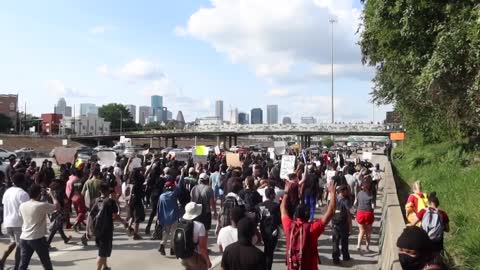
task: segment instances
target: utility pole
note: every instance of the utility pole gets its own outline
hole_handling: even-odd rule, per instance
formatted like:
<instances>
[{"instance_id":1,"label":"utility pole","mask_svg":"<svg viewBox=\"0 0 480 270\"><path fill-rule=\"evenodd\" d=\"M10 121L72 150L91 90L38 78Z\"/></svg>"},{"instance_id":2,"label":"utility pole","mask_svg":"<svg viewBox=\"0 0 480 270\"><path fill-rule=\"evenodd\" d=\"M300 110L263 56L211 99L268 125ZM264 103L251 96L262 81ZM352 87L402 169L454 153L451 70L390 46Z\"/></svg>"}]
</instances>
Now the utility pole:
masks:
<instances>
[{"instance_id":1,"label":"utility pole","mask_svg":"<svg viewBox=\"0 0 480 270\"><path fill-rule=\"evenodd\" d=\"M120 111L120 133L122 133L123 121L123 114L121 110Z\"/></svg>"},{"instance_id":2,"label":"utility pole","mask_svg":"<svg viewBox=\"0 0 480 270\"><path fill-rule=\"evenodd\" d=\"M334 117L334 23L336 23L337 22L335 18L330 18L329 21L331 25L331 120L332 124L335 122Z\"/></svg>"}]
</instances>

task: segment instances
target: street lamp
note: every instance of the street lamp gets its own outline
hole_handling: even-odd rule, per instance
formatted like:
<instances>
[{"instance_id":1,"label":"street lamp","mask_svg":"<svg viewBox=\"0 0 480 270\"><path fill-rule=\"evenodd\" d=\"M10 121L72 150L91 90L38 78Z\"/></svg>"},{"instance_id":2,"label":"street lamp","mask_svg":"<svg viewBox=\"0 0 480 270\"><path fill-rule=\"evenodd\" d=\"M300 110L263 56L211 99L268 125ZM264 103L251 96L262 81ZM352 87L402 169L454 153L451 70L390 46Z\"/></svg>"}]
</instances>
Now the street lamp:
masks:
<instances>
[{"instance_id":1,"label":"street lamp","mask_svg":"<svg viewBox=\"0 0 480 270\"><path fill-rule=\"evenodd\" d=\"M332 125L334 122L334 30L334 23L336 23L338 21L334 18L330 18L329 21L331 25L331 119Z\"/></svg>"}]
</instances>

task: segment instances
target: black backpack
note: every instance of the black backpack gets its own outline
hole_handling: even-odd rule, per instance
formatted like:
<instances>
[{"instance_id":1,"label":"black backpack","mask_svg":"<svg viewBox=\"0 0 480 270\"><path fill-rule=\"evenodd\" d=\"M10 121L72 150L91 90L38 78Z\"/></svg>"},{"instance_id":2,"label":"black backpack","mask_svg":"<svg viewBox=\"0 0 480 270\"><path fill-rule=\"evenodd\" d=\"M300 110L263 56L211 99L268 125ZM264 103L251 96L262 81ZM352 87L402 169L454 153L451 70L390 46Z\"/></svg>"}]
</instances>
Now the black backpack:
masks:
<instances>
[{"instance_id":1,"label":"black backpack","mask_svg":"<svg viewBox=\"0 0 480 270\"><path fill-rule=\"evenodd\" d=\"M338 226L343 226L347 225L348 211L346 207L345 208L343 203L340 203L343 201L337 199L336 208L335 207L335 212L332 218L332 224Z\"/></svg>"},{"instance_id":2,"label":"black backpack","mask_svg":"<svg viewBox=\"0 0 480 270\"><path fill-rule=\"evenodd\" d=\"M221 221L220 222L221 228L231 225L230 214L232 209L239 206L238 202L236 198L232 196L227 196L224 201L223 206L221 217Z\"/></svg>"},{"instance_id":3,"label":"black backpack","mask_svg":"<svg viewBox=\"0 0 480 270\"><path fill-rule=\"evenodd\" d=\"M108 200L103 200L102 198L98 198L95 202L95 203L90 212L87 219L87 233L90 237L91 236L99 237L105 233L107 228L106 227L106 211L104 211L104 207L105 203Z\"/></svg>"},{"instance_id":4,"label":"black backpack","mask_svg":"<svg viewBox=\"0 0 480 270\"><path fill-rule=\"evenodd\" d=\"M174 234L173 239L173 245L176 257L179 258L184 259L192 257L194 255L196 243L193 242L193 234L194 226L193 221L188 220L180 219Z\"/></svg>"}]
</instances>

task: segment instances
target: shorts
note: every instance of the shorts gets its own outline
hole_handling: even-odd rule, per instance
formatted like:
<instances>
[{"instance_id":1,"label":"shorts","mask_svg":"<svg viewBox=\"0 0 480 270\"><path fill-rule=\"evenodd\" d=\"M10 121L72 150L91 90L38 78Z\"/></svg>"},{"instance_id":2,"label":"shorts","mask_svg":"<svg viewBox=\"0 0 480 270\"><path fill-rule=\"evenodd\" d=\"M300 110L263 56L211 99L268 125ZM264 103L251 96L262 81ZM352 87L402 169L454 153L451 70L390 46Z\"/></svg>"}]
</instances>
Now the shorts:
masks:
<instances>
[{"instance_id":1,"label":"shorts","mask_svg":"<svg viewBox=\"0 0 480 270\"><path fill-rule=\"evenodd\" d=\"M185 268L185 270L208 270L207 262L205 260L201 255L195 252L194 251L194 255L192 257L184 259L181 259L181 263Z\"/></svg>"},{"instance_id":2,"label":"shorts","mask_svg":"<svg viewBox=\"0 0 480 270\"><path fill-rule=\"evenodd\" d=\"M141 223L145 221L145 213L144 208L142 204L136 204L132 206L129 206L129 217L133 218L134 222L137 223Z\"/></svg>"},{"instance_id":3,"label":"shorts","mask_svg":"<svg viewBox=\"0 0 480 270\"><path fill-rule=\"evenodd\" d=\"M109 257L111 256L112 248L113 245L112 242L113 239L105 239L99 238L101 239L95 239L96 245L98 248L98 257Z\"/></svg>"},{"instance_id":4,"label":"shorts","mask_svg":"<svg viewBox=\"0 0 480 270\"><path fill-rule=\"evenodd\" d=\"M365 225L369 225L373 224L374 220L374 215L373 211L364 211L358 210L356 214L356 220L358 224Z\"/></svg>"},{"instance_id":5,"label":"shorts","mask_svg":"<svg viewBox=\"0 0 480 270\"><path fill-rule=\"evenodd\" d=\"M10 243L16 243L18 246L20 243L20 236L22 232L22 228L20 227L7 227L6 229L7 235L8 235L10 239Z\"/></svg>"}]
</instances>

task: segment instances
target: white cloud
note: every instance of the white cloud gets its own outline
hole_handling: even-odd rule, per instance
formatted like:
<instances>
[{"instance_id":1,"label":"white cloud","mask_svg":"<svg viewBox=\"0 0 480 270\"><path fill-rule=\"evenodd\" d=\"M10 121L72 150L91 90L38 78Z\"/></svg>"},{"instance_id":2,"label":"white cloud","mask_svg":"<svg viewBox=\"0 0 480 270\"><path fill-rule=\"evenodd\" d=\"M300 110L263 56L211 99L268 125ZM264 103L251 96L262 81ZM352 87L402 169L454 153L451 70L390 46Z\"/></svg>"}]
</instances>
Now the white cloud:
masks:
<instances>
[{"instance_id":1,"label":"white cloud","mask_svg":"<svg viewBox=\"0 0 480 270\"><path fill-rule=\"evenodd\" d=\"M212 0L212 6L200 9L190 16L185 26L178 26L173 31L180 36L190 36L208 42L218 51L227 55L233 62L245 64L251 67L257 76L264 78L273 83L281 81L287 77L296 77L307 81L314 73L310 72L310 68L329 64L331 57L331 25L328 20L333 17L338 21L334 24L335 62L340 70L350 68L349 72L337 74L341 76L357 75L366 71L360 69L350 69L351 65L361 65L360 49L356 43L358 38L356 34L359 24L361 11L353 7L353 0L261 0ZM307 67L301 70L297 67Z\"/></svg>"},{"instance_id":2,"label":"white cloud","mask_svg":"<svg viewBox=\"0 0 480 270\"><path fill-rule=\"evenodd\" d=\"M104 25L98 25L93 27L88 31L92 34L103 34L110 28Z\"/></svg>"},{"instance_id":3,"label":"white cloud","mask_svg":"<svg viewBox=\"0 0 480 270\"><path fill-rule=\"evenodd\" d=\"M81 98L94 97L96 96L86 91L82 91L68 87L66 87L64 83L60 80L59 80L53 79L55 80L48 80L44 83L45 87L49 93L51 95L55 97L62 97Z\"/></svg>"},{"instance_id":4,"label":"white cloud","mask_svg":"<svg viewBox=\"0 0 480 270\"><path fill-rule=\"evenodd\" d=\"M160 70L159 66L149 61L138 58L136 58L127 63L121 67L117 69L111 69L106 65L102 65L96 68L97 73L102 75L125 80L129 82L135 82L139 80L157 80L164 77L164 74Z\"/></svg>"},{"instance_id":5,"label":"white cloud","mask_svg":"<svg viewBox=\"0 0 480 270\"><path fill-rule=\"evenodd\" d=\"M144 89L143 94L146 96L158 95L165 96L173 96L181 94L181 92L179 88L173 81L166 77L164 77L157 80L153 81Z\"/></svg>"},{"instance_id":6,"label":"white cloud","mask_svg":"<svg viewBox=\"0 0 480 270\"><path fill-rule=\"evenodd\" d=\"M272 89L267 93L267 96L272 97L287 97L291 95L290 91L286 89L276 88Z\"/></svg>"}]
</instances>

